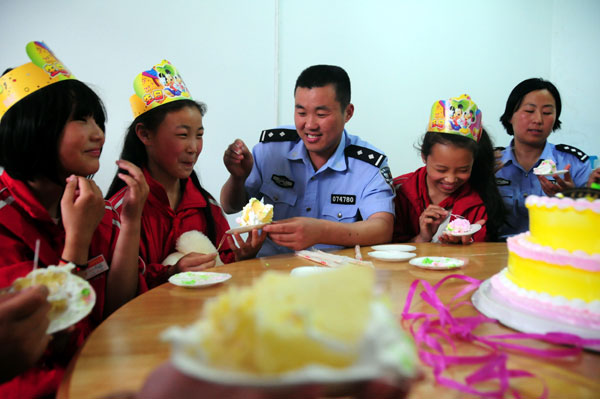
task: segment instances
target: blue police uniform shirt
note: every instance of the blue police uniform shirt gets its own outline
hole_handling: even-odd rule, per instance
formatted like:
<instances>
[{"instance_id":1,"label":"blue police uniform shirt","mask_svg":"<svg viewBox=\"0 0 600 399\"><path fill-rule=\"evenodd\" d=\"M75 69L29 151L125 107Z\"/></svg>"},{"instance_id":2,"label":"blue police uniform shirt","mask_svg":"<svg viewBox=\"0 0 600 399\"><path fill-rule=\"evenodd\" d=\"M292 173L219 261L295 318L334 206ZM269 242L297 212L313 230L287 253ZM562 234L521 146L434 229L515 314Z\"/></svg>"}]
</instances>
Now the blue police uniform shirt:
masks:
<instances>
[{"instance_id":1,"label":"blue police uniform shirt","mask_svg":"<svg viewBox=\"0 0 600 399\"><path fill-rule=\"evenodd\" d=\"M518 163L512 150L514 143L514 138L508 147L504 149L501 161L505 164L496 174L496 183L504 202L507 212L506 224L501 228L499 236L503 239L527 231L529 227L529 215L524 203L528 195L546 196L537 177L533 172L533 168L527 172ZM555 146L547 141L539 159L533 167L537 167L543 160L550 159L556 163L558 171L566 168L567 164L571 164L570 173L576 187L585 186L591 171L591 166L587 159L587 155L572 146L564 145ZM549 181L554 179L548 176Z\"/></svg>"},{"instance_id":2,"label":"blue police uniform shirt","mask_svg":"<svg viewBox=\"0 0 600 399\"><path fill-rule=\"evenodd\" d=\"M282 141L261 142L253 147L254 166L245 183L246 191L250 197L263 198L264 202L274 206L274 220L278 220L301 216L329 220L337 222L350 223L368 219L373 213L382 212L394 213L394 192L391 186L391 176L385 155L357 136L349 135L344 129L339 146L324 166L315 171L306 148L294 128L289 126L262 132L272 132L286 128L289 136ZM257 256L267 256L281 253L292 252L287 247L278 246L267 238ZM321 244L314 247L319 249L343 247ZM364 161L355 157L363 157Z\"/></svg>"}]
</instances>

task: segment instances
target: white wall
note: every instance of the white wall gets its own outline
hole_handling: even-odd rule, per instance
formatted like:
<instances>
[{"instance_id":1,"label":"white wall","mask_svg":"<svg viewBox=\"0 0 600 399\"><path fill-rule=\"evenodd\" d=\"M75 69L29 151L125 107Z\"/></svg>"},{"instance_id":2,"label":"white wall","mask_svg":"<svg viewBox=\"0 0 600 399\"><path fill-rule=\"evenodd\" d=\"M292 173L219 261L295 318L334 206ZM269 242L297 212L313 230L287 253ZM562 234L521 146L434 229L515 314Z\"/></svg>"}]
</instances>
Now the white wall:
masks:
<instances>
[{"instance_id":1,"label":"white wall","mask_svg":"<svg viewBox=\"0 0 600 399\"><path fill-rule=\"evenodd\" d=\"M408 1L390 0L261 0L147 1L3 0L0 23L5 33L0 43L0 68L27 63L24 46L30 40L44 40L78 78L93 85L105 102L108 111L107 140L96 179L105 191L113 175L125 128L132 120L128 101L134 76L166 57L180 70L195 99L207 102L205 147L196 168L208 190L217 196L227 175L221 159L227 144L239 136L251 146L257 142L260 130L293 121L293 85L302 69L317 62L342 65L351 76L356 114L347 127L351 133L358 134L386 152L395 176L420 167L420 159L413 146L424 131L432 102L468 92L482 109L484 124L500 146L510 141L498 121L510 90L523 79L538 76L554 81L563 96L563 129L551 136L552 143L568 142L591 154L600 154L600 140L593 130L597 122L596 112L600 87L598 68L600 64L600 2L596 0L542 0L464 1L457 3L439 0Z\"/></svg>"}]
</instances>

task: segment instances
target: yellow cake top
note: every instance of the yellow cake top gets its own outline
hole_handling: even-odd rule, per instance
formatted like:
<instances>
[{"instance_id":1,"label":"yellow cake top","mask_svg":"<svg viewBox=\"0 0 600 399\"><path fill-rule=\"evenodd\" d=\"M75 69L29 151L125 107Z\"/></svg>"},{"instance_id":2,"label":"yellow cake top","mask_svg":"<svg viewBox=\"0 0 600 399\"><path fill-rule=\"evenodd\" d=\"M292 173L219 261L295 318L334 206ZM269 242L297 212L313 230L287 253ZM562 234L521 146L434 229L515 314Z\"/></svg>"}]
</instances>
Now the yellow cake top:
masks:
<instances>
[{"instance_id":1,"label":"yellow cake top","mask_svg":"<svg viewBox=\"0 0 600 399\"><path fill-rule=\"evenodd\" d=\"M273 205L269 204L266 205L261 201L255 198L251 198L248 204L243 208L241 217L238 221L241 226L247 226L268 223L272 222L273 216Z\"/></svg>"}]
</instances>

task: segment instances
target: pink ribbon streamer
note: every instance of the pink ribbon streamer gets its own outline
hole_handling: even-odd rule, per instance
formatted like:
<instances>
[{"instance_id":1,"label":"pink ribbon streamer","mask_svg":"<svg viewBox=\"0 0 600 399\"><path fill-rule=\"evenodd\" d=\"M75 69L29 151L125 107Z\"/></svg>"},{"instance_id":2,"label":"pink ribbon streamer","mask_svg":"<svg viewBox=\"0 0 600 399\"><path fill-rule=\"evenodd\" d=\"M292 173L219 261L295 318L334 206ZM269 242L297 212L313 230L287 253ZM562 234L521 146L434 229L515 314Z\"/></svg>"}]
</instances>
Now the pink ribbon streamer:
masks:
<instances>
[{"instance_id":1,"label":"pink ribbon streamer","mask_svg":"<svg viewBox=\"0 0 600 399\"><path fill-rule=\"evenodd\" d=\"M481 336L472 332L479 326L485 323L497 323L497 321L480 314L476 316L464 317L453 317L452 311L471 302L465 301L454 303L457 299L474 291L480 286L481 281L468 276L452 274L445 277L433 286L425 280L415 280L411 285L402 314L402 320L410 321L409 329L416 341L419 357L423 363L433 368L433 372L436 382L444 386L466 393L486 398L504 398L507 393L517 399L521 397L518 391L510 387L510 378L539 378L526 370L512 370L507 367L508 356L507 351L514 351L542 358L554 358L575 357L579 355L584 345L600 345L600 340L583 339L575 335L557 332L552 332L544 334L520 333ZM440 286L450 279L458 279L468 283L451 300L450 306L444 304L438 297L436 292ZM487 353L477 356L463 356L445 353L441 341L447 344L456 352L455 341L477 343ZM463 383L443 376L443 372L451 365L482 365L477 370L466 377ZM413 299L419 285L423 286L420 297L434 309L435 313L410 312ZM555 344L573 346L566 348L539 349L508 341L536 339ZM472 386L478 382L497 380L499 386L497 390L481 391ZM541 380L543 388L540 398L544 399L548 397L548 390L545 381Z\"/></svg>"}]
</instances>

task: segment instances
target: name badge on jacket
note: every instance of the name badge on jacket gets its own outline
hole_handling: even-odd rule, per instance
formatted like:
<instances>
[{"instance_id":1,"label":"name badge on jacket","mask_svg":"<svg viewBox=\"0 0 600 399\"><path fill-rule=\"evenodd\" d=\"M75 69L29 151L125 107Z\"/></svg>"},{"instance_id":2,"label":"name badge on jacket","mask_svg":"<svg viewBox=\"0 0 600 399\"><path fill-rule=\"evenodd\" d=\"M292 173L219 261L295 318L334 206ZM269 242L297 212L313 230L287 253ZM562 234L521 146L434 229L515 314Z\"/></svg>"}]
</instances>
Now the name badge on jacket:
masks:
<instances>
[{"instance_id":1,"label":"name badge on jacket","mask_svg":"<svg viewBox=\"0 0 600 399\"><path fill-rule=\"evenodd\" d=\"M107 263L103 255L99 255L89 260L87 268L79 271L76 274L80 277L86 280L90 280L100 274L108 270L109 268Z\"/></svg>"},{"instance_id":2,"label":"name badge on jacket","mask_svg":"<svg viewBox=\"0 0 600 399\"><path fill-rule=\"evenodd\" d=\"M333 194L332 194L331 195L331 203L333 204L354 205L356 204L356 195Z\"/></svg>"}]
</instances>

